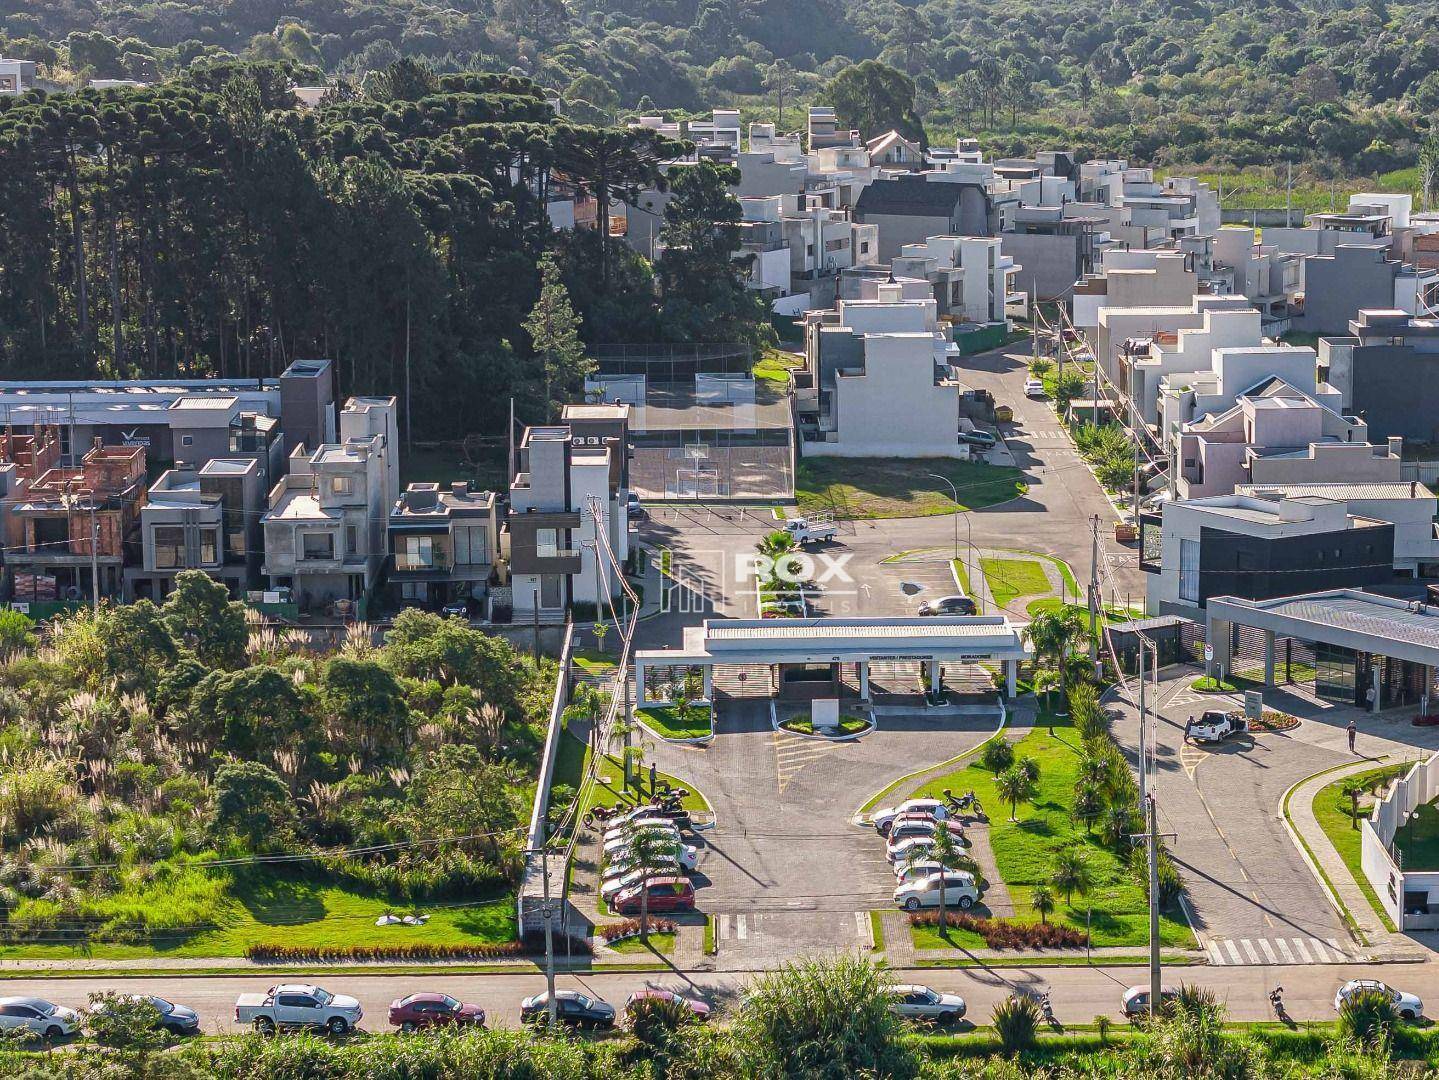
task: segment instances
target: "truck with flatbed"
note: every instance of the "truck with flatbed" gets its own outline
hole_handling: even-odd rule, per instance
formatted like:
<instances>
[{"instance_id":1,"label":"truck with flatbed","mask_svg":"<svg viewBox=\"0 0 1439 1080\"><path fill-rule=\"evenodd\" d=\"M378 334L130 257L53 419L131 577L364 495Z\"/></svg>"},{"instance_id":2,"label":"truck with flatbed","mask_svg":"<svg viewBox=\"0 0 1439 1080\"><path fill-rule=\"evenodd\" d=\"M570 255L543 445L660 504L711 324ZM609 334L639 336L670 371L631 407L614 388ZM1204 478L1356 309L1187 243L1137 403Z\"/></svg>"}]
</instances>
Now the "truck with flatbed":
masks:
<instances>
[{"instance_id":1,"label":"truck with flatbed","mask_svg":"<svg viewBox=\"0 0 1439 1080\"><path fill-rule=\"evenodd\" d=\"M836 540L838 530L832 512L820 511L800 517L788 519L784 524L784 529L789 533L797 547L815 543L830 543Z\"/></svg>"}]
</instances>

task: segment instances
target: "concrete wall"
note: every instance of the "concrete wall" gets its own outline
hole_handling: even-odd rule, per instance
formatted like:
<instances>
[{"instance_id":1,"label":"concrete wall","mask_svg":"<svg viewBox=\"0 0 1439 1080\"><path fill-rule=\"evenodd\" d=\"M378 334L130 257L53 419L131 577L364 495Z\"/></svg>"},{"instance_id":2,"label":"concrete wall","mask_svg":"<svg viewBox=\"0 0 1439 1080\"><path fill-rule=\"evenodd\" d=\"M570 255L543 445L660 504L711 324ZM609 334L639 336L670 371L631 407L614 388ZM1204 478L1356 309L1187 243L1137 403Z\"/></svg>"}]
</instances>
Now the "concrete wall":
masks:
<instances>
[{"instance_id":1,"label":"concrete wall","mask_svg":"<svg viewBox=\"0 0 1439 1080\"><path fill-rule=\"evenodd\" d=\"M1388 853L1395 836L1409 813L1439 796L1439 753L1416 764L1401 778L1393 782L1385 796L1377 802L1370 818L1361 823L1361 866L1371 886L1400 931L1439 927L1439 920L1433 915L1408 919L1403 915L1402 902L1405 891L1428 892L1431 905L1439 906L1439 874L1432 872L1402 872Z\"/></svg>"},{"instance_id":2,"label":"concrete wall","mask_svg":"<svg viewBox=\"0 0 1439 1080\"><path fill-rule=\"evenodd\" d=\"M1398 435L1410 442L1439 442L1439 354L1424 354L1403 345L1365 345L1354 348L1350 400L1353 410L1368 422L1371 439L1379 440Z\"/></svg>"},{"instance_id":3,"label":"concrete wall","mask_svg":"<svg viewBox=\"0 0 1439 1080\"><path fill-rule=\"evenodd\" d=\"M1387 249L1338 246L1332 256L1316 256L1306 260L1304 266L1304 312L1293 316L1292 323L1294 331L1310 333L1344 334L1360 309L1387 309L1394 305L1394 281L1399 265L1388 259Z\"/></svg>"},{"instance_id":4,"label":"concrete wall","mask_svg":"<svg viewBox=\"0 0 1439 1080\"><path fill-rule=\"evenodd\" d=\"M934 384L935 360L933 335L926 333L873 334L864 339L865 359L864 374L838 374L835 381L834 405L837 439L833 442L805 443L805 453L817 456L884 457L968 457L968 452L957 441L959 386Z\"/></svg>"},{"instance_id":5,"label":"concrete wall","mask_svg":"<svg viewBox=\"0 0 1439 1080\"><path fill-rule=\"evenodd\" d=\"M953 223L948 217L941 215L891 215L870 213L861 218L864 223L878 225L878 261L889 262L898 256L905 245L923 243L929 236L954 233Z\"/></svg>"},{"instance_id":6,"label":"concrete wall","mask_svg":"<svg viewBox=\"0 0 1439 1080\"><path fill-rule=\"evenodd\" d=\"M1065 296L1080 275L1080 237L1076 235L1005 233L1001 237L1003 254L1011 257L1023 268L1015 280L1016 289L1027 293L1033 299L1047 300Z\"/></svg>"}]
</instances>

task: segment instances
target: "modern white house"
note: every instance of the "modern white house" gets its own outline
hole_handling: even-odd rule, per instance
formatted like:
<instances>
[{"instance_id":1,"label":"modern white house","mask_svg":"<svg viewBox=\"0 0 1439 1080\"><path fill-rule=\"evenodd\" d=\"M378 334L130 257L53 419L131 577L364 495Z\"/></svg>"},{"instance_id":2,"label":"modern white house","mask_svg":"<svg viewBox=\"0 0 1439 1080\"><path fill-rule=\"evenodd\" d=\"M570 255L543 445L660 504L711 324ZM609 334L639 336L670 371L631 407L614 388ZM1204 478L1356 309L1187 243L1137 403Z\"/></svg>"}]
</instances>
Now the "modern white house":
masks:
<instances>
[{"instance_id":1,"label":"modern white house","mask_svg":"<svg viewBox=\"0 0 1439 1080\"><path fill-rule=\"evenodd\" d=\"M931 236L919 244L905 245L890 265L894 278L923 278L933 283L941 317L960 322L987 323L1006 323L1009 312L1023 313L1027 306L1027 296L1017 289L1016 281L1022 269L1013 258L1002 253L1000 238L993 237Z\"/></svg>"},{"instance_id":2,"label":"modern white house","mask_svg":"<svg viewBox=\"0 0 1439 1080\"><path fill-rule=\"evenodd\" d=\"M7 58L0 58L0 95L19 95L35 86L37 78L37 64L31 61Z\"/></svg>"},{"instance_id":3,"label":"modern white house","mask_svg":"<svg viewBox=\"0 0 1439 1080\"><path fill-rule=\"evenodd\" d=\"M969 457L967 445L958 440L959 403L964 389L949 373L946 335L941 332L934 299L905 299L903 284L879 284L875 300L839 301L835 310L809 312L805 318L807 386L796 395L803 453L818 456L879 457Z\"/></svg>"}]
</instances>

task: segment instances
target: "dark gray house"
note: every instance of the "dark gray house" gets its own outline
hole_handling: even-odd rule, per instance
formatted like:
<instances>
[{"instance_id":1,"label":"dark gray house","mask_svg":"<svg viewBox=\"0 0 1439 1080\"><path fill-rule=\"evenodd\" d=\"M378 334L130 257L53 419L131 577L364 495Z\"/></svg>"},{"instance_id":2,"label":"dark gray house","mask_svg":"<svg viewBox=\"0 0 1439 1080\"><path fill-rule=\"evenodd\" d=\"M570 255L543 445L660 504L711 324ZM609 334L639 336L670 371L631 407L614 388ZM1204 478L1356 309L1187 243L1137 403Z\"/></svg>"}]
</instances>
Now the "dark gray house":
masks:
<instances>
[{"instance_id":1,"label":"dark gray house","mask_svg":"<svg viewBox=\"0 0 1439 1080\"><path fill-rule=\"evenodd\" d=\"M1342 334L1361 309L1390 309L1396 304L1395 281L1404 269L1402 263L1389 258L1387 247L1343 245L1335 248L1333 255L1315 255L1305 259L1303 269L1303 309L1292 317L1292 330L1308 333Z\"/></svg>"},{"instance_id":2,"label":"dark gray house","mask_svg":"<svg viewBox=\"0 0 1439 1080\"><path fill-rule=\"evenodd\" d=\"M1341 393L1345 411L1362 417L1369 426L1369 438L1377 443L1398 435L1408 442L1428 443L1439 442L1439 319L1417 319L1403 311L1386 309L1360 311L1348 325L1349 336L1320 338L1318 353L1320 372Z\"/></svg>"},{"instance_id":3,"label":"dark gray house","mask_svg":"<svg viewBox=\"0 0 1439 1080\"><path fill-rule=\"evenodd\" d=\"M891 179L876 179L863 189L853 211L856 222L879 225L879 262L888 262L897 257L904 245L921 243L931 236L995 236L999 223L992 199L981 185L949 180L930 180L922 174Z\"/></svg>"}]
</instances>

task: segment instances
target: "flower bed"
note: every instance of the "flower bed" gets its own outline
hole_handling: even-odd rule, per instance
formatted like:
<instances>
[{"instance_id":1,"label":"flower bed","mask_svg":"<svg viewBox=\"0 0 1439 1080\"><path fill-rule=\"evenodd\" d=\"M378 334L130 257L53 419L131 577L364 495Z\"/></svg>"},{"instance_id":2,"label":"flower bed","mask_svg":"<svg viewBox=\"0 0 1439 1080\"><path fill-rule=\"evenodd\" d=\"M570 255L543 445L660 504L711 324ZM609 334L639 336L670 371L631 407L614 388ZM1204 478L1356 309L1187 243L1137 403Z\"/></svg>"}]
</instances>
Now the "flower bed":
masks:
<instances>
[{"instance_id":1,"label":"flower bed","mask_svg":"<svg viewBox=\"0 0 1439 1080\"><path fill-rule=\"evenodd\" d=\"M486 961L516 959L543 951L543 942L529 939L497 943L449 944L417 943L370 946L309 946L253 945L247 949L245 955L250 960L263 963L304 963L402 961ZM586 943L581 939L572 939L571 952L589 952Z\"/></svg>"},{"instance_id":2,"label":"flower bed","mask_svg":"<svg viewBox=\"0 0 1439 1080\"><path fill-rule=\"evenodd\" d=\"M1052 923L1018 923L977 916L963 912L948 911L946 915L946 924L953 928L978 934L991 949L1052 948L1079 948L1085 945L1085 934L1073 928ZM940 924L938 911L910 914L910 924L915 927L936 927Z\"/></svg>"},{"instance_id":3,"label":"flower bed","mask_svg":"<svg viewBox=\"0 0 1439 1080\"><path fill-rule=\"evenodd\" d=\"M780 722L780 727L795 734L833 738L853 737L869 731L874 725L866 719L851 715L840 715L838 735L829 735L815 732L811 715L798 714Z\"/></svg>"},{"instance_id":4,"label":"flower bed","mask_svg":"<svg viewBox=\"0 0 1439 1080\"><path fill-rule=\"evenodd\" d=\"M1265 710L1260 720L1250 722L1251 731L1268 732L1282 732L1292 730L1300 724L1300 719L1292 715L1275 710Z\"/></svg>"},{"instance_id":5,"label":"flower bed","mask_svg":"<svg viewBox=\"0 0 1439 1080\"><path fill-rule=\"evenodd\" d=\"M633 918L618 922L595 927L595 935L608 944L641 934L641 919ZM651 917L649 921L649 934L676 933L678 929L677 924L671 920Z\"/></svg>"}]
</instances>

